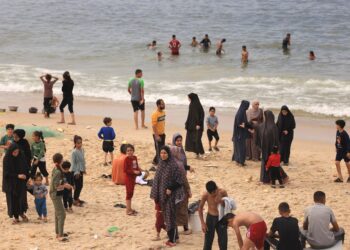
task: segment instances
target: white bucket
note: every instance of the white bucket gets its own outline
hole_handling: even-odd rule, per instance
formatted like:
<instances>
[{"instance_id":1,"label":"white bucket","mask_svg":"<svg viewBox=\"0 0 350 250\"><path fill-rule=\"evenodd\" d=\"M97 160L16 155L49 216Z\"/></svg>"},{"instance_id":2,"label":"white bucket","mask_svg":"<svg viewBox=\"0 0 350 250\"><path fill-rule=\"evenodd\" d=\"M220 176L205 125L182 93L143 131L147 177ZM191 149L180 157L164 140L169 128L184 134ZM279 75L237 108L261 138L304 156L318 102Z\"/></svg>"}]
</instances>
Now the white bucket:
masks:
<instances>
[{"instance_id":1,"label":"white bucket","mask_svg":"<svg viewBox=\"0 0 350 250\"><path fill-rule=\"evenodd\" d=\"M342 242L340 240L337 244L332 247L325 249L322 250L342 250L343 248ZM305 248L305 250L315 250L312 248Z\"/></svg>"},{"instance_id":2,"label":"white bucket","mask_svg":"<svg viewBox=\"0 0 350 250\"><path fill-rule=\"evenodd\" d=\"M200 232L202 231L201 224L198 212L197 210L194 214L190 214L189 217L189 224L192 231L193 232Z\"/></svg>"}]
</instances>

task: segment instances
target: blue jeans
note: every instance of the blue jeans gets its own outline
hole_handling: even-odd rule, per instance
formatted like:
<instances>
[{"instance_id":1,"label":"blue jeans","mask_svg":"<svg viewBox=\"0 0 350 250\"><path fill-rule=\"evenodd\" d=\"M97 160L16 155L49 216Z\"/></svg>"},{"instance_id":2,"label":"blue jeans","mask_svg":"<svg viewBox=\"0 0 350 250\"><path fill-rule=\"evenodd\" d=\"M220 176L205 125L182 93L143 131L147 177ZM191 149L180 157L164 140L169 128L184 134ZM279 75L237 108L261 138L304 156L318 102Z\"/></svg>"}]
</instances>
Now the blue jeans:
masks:
<instances>
[{"instance_id":1,"label":"blue jeans","mask_svg":"<svg viewBox=\"0 0 350 250\"><path fill-rule=\"evenodd\" d=\"M36 210L39 216L40 217L44 216L45 218L47 215L46 199L45 197L43 198L35 198L35 202Z\"/></svg>"}]
</instances>

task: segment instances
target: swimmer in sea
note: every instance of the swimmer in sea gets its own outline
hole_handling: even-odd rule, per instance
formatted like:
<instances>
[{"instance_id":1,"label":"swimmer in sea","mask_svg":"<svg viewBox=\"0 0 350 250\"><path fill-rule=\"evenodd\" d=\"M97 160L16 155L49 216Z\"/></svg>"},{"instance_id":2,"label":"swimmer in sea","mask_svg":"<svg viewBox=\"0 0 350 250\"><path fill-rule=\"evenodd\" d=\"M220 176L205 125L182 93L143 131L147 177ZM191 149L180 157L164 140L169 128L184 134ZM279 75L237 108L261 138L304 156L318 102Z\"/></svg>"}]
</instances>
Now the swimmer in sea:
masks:
<instances>
[{"instance_id":1,"label":"swimmer in sea","mask_svg":"<svg viewBox=\"0 0 350 250\"><path fill-rule=\"evenodd\" d=\"M157 44L156 40L153 40L152 43L151 43L147 45L148 49L154 50L155 48L156 50Z\"/></svg>"},{"instance_id":2,"label":"swimmer in sea","mask_svg":"<svg viewBox=\"0 0 350 250\"><path fill-rule=\"evenodd\" d=\"M309 54L309 60L313 60L312 61L316 59L316 57L314 53L314 51L310 51Z\"/></svg>"},{"instance_id":3,"label":"swimmer in sea","mask_svg":"<svg viewBox=\"0 0 350 250\"><path fill-rule=\"evenodd\" d=\"M197 47L199 43L198 42L196 39L196 37L193 37L192 39L191 46L193 47Z\"/></svg>"},{"instance_id":4,"label":"swimmer in sea","mask_svg":"<svg viewBox=\"0 0 350 250\"><path fill-rule=\"evenodd\" d=\"M200 45L201 45L204 52L208 52L210 47L211 47L211 42L209 38L208 34L205 34L205 36L200 43Z\"/></svg>"},{"instance_id":5,"label":"swimmer in sea","mask_svg":"<svg viewBox=\"0 0 350 250\"><path fill-rule=\"evenodd\" d=\"M291 35L289 32L283 40L282 45L283 50L288 50L291 44Z\"/></svg>"},{"instance_id":6,"label":"swimmer in sea","mask_svg":"<svg viewBox=\"0 0 350 250\"><path fill-rule=\"evenodd\" d=\"M242 64L247 64L248 62L248 60L249 54L245 45L242 46L241 60Z\"/></svg>"},{"instance_id":7,"label":"swimmer in sea","mask_svg":"<svg viewBox=\"0 0 350 250\"><path fill-rule=\"evenodd\" d=\"M157 58L159 62L162 61L162 52L160 51L158 52L157 53Z\"/></svg>"},{"instance_id":8,"label":"swimmer in sea","mask_svg":"<svg viewBox=\"0 0 350 250\"><path fill-rule=\"evenodd\" d=\"M226 39L223 39L217 43L217 46L216 55L220 56L221 55L225 53L224 49L223 48L223 43L227 42L226 41Z\"/></svg>"}]
</instances>

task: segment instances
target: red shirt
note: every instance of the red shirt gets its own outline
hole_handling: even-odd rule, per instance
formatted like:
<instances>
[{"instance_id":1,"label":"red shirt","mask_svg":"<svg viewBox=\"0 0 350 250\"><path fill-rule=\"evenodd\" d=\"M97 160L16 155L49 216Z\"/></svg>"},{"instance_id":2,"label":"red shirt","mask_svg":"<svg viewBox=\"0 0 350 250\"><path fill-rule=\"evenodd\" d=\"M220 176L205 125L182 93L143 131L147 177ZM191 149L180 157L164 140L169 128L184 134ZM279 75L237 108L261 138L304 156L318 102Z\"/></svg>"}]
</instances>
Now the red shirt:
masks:
<instances>
[{"instance_id":1,"label":"red shirt","mask_svg":"<svg viewBox=\"0 0 350 250\"><path fill-rule=\"evenodd\" d=\"M126 157L124 165L124 172L130 177L135 177L139 174L135 174L134 171L140 171L140 169L138 165L137 157L136 156L128 157L130 156Z\"/></svg>"},{"instance_id":2,"label":"red shirt","mask_svg":"<svg viewBox=\"0 0 350 250\"><path fill-rule=\"evenodd\" d=\"M279 167L280 165L281 159L280 161L281 157L280 154L271 154L268 159L268 160L266 164L266 169L268 169L272 167Z\"/></svg>"},{"instance_id":3,"label":"red shirt","mask_svg":"<svg viewBox=\"0 0 350 250\"><path fill-rule=\"evenodd\" d=\"M176 40L171 40L169 43L169 47L171 50L172 55L178 55L179 53L179 49L181 45L181 43L179 41L175 39Z\"/></svg>"}]
</instances>

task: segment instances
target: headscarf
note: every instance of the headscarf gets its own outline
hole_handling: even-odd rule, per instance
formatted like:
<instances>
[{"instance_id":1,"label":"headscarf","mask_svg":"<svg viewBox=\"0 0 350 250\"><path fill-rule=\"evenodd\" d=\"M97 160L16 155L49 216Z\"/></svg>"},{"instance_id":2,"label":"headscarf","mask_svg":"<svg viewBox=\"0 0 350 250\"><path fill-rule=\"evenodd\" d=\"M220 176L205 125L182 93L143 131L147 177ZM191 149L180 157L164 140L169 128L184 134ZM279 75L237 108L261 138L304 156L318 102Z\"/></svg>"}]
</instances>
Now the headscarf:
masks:
<instances>
[{"instance_id":1,"label":"headscarf","mask_svg":"<svg viewBox=\"0 0 350 250\"><path fill-rule=\"evenodd\" d=\"M24 138L26 134L25 130L21 129L18 129L14 130L14 133L17 134L20 139L23 139Z\"/></svg>"},{"instance_id":2,"label":"headscarf","mask_svg":"<svg viewBox=\"0 0 350 250\"><path fill-rule=\"evenodd\" d=\"M287 130L289 134L292 134L296 126L295 121L294 115L290 112L289 108L285 105L281 107L281 112L280 112L278 117L277 126L279 130L280 136L282 133L282 131ZM282 112L282 111L286 111L288 112L287 115L283 115Z\"/></svg>"},{"instance_id":3,"label":"headscarf","mask_svg":"<svg viewBox=\"0 0 350 250\"><path fill-rule=\"evenodd\" d=\"M175 160L172 156L169 147L163 146L160 151L165 150L168 155L168 159L164 160L160 159L154 179L151 191L150 197L155 200L155 202L160 204L162 208L169 198L166 194L166 189L167 189L177 184L182 186L172 192L171 196L175 198L175 205L183 200L185 195L183 185L185 181L184 178L183 172L179 170L179 168Z\"/></svg>"},{"instance_id":4,"label":"headscarf","mask_svg":"<svg viewBox=\"0 0 350 250\"><path fill-rule=\"evenodd\" d=\"M204 127L204 119L205 115L204 110L197 94L191 92L188 96L191 101L189 106L189 110L187 119L185 125L186 130L194 131L196 130L196 126L199 125L201 130L203 131Z\"/></svg>"},{"instance_id":5,"label":"headscarf","mask_svg":"<svg viewBox=\"0 0 350 250\"><path fill-rule=\"evenodd\" d=\"M17 167L19 155L15 157L13 154L14 151L19 149L18 145L16 143L12 143L6 152L6 153L3 160L3 174L2 191L5 192L15 191L17 184L18 179L17 177L18 173L19 175Z\"/></svg>"},{"instance_id":6,"label":"headscarf","mask_svg":"<svg viewBox=\"0 0 350 250\"><path fill-rule=\"evenodd\" d=\"M259 123L261 123L263 119L263 114L262 109L257 106L255 106L256 103L260 103L258 101L254 101L252 102L252 106L251 108L247 110L247 118L248 122L252 122L253 119Z\"/></svg>"},{"instance_id":7,"label":"headscarf","mask_svg":"<svg viewBox=\"0 0 350 250\"><path fill-rule=\"evenodd\" d=\"M234 141L234 138L240 139L244 139L248 138L249 134L248 130L247 129L248 122L246 112L248 109L250 104L249 101L243 100L242 100L241 104L236 114L234 122L233 132L233 136L232 141ZM243 123L245 123L246 127L244 128L243 128L239 126Z\"/></svg>"},{"instance_id":8,"label":"headscarf","mask_svg":"<svg viewBox=\"0 0 350 250\"><path fill-rule=\"evenodd\" d=\"M268 157L272 151L274 146L279 146L279 142L278 129L275 123L275 118L273 112L269 110L265 110L264 113L265 119L263 123L258 127L258 131L256 144L260 149L261 147L262 154L262 158L265 162L268 158Z\"/></svg>"},{"instance_id":9,"label":"headscarf","mask_svg":"<svg viewBox=\"0 0 350 250\"><path fill-rule=\"evenodd\" d=\"M14 132L14 134L17 134L20 139L16 142L19 148L24 155L26 160L26 162L28 166L28 169L30 166L32 157L31 153L31 149L29 144L27 140L24 138L26 133L25 130L21 129L16 129Z\"/></svg>"},{"instance_id":10,"label":"headscarf","mask_svg":"<svg viewBox=\"0 0 350 250\"><path fill-rule=\"evenodd\" d=\"M180 152L179 153L179 159L182 163L184 167L187 166L187 158L184 150L182 146L180 147L178 147ZM176 133L173 135L172 146L176 146L176 140L179 138L183 138L181 134L180 133Z\"/></svg>"}]
</instances>

